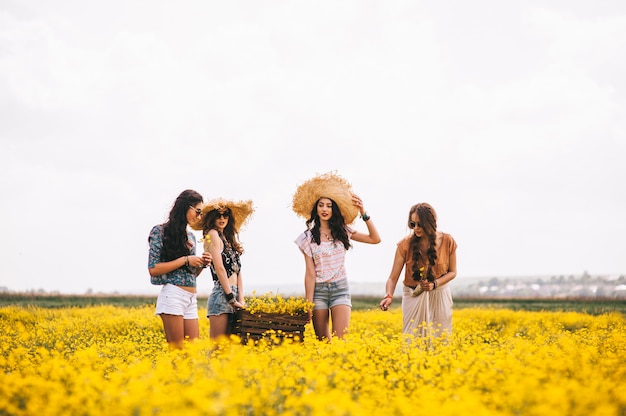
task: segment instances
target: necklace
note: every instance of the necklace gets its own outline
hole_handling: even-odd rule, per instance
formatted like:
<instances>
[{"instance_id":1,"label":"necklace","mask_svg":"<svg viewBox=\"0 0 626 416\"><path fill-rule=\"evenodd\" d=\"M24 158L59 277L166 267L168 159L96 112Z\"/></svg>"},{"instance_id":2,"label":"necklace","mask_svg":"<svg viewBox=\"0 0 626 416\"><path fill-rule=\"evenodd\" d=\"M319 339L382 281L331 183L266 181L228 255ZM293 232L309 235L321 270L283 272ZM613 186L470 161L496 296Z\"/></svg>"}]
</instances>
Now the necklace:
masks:
<instances>
[{"instance_id":1,"label":"necklace","mask_svg":"<svg viewBox=\"0 0 626 416\"><path fill-rule=\"evenodd\" d=\"M334 241L331 236L330 237L327 233L320 229L320 231L328 241Z\"/></svg>"}]
</instances>

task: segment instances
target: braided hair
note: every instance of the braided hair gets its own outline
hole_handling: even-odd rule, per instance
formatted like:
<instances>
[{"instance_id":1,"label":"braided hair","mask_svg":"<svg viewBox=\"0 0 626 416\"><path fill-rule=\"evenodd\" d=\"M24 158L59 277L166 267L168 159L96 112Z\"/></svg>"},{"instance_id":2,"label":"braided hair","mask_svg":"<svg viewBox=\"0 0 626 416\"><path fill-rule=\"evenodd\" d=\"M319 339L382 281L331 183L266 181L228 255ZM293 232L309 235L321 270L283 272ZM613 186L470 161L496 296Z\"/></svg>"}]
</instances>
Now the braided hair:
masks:
<instances>
[{"instance_id":1,"label":"braided hair","mask_svg":"<svg viewBox=\"0 0 626 416\"><path fill-rule=\"evenodd\" d=\"M413 233L410 243L410 250L412 254L413 268L413 273L412 278L416 281L424 279L423 270L426 270L426 280L432 282L436 279L433 274L433 270L437 257L436 245L437 225L437 218L436 213L432 206L426 203L419 203L411 207L409 214L409 224L411 221L411 215L416 214L419 222L425 234L420 238ZM420 252L420 244L422 239L426 239L428 243L428 247L425 259Z\"/></svg>"}]
</instances>

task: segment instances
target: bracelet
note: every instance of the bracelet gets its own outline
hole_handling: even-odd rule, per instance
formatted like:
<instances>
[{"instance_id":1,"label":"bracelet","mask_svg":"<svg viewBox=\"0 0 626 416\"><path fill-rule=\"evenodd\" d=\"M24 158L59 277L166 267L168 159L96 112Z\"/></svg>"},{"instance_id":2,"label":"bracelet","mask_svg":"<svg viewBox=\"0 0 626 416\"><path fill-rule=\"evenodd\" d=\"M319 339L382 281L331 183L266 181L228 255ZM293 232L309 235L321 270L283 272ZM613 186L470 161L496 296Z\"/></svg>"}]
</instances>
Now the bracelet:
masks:
<instances>
[{"instance_id":1,"label":"bracelet","mask_svg":"<svg viewBox=\"0 0 626 416\"><path fill-rule=\"evenodd\" d=\"M386 295L383 299L391 299L394 297L390 294L386 294Z\"/></svg>"},{"instance_id":2,"label":"bracelet","mask_svg":"<svg viewBox=\"0 0 626 416\"><path fill-rule=\"evenodd\" d=\"M437 288L438 286L438 285L436 278L433 282L434 286L433 290Z\"/></svg>"},{"instance_id":3,"label":"bracelet","mask_svg":"<svg viewBox=\"0 0 626 416\"><path fill-rule=\"evenodd\" d=\"M366 222L371 218L367 213L363 213L361 216L361 218L362 218L364 222Z\"/></svg>"},{"instance_id":4,"label":"bracelet","mask_svg":"<svg viewBox=\"0 0 626 416\"><path fill-rule=\"evenodd\" d=\"M185 266L189 266L189 261L188 256L185 256Z\"/></svg>"},{"instance_id":5,"label":"bracelet","mask_svg":"<svg viewBox=\"0 0 626 416\"><path fill-rule=\"evenodd\" d=\"M234 293L232 292L229 293L224 296L226 296L226 300L230 303L234 303Z\"/></svg>"}]
</instances>

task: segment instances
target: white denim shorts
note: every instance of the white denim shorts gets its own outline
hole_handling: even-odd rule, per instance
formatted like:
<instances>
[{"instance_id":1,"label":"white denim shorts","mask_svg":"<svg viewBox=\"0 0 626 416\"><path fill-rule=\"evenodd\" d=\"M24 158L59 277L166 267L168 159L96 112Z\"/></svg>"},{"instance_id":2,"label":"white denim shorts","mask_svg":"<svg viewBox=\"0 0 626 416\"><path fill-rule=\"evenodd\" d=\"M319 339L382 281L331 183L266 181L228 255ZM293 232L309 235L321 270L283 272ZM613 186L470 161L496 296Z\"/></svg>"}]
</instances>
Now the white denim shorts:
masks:
<instances>
[{"instance_id":1,"label":"white denim shorts","mask_svg":"<svg viewBox=\"0 0 626 416\"><path fill-rule=\"evenodd\" d=\"M183 316L184 319L198 319L197 294L195 293L189 292L177 286L168 283L164 285L157 299L156 308L156 315L165 314Z\"/></svg>"}]
</instances>

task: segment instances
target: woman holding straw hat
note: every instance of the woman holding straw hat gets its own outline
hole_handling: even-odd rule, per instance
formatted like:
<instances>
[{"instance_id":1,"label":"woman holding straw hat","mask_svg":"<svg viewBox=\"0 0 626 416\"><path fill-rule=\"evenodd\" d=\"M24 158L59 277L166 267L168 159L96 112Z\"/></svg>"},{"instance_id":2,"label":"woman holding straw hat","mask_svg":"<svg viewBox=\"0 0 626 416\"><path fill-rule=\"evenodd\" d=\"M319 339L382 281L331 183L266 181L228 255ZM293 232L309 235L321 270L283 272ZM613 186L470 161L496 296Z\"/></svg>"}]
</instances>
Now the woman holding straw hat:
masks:
<instances>
[{"instance_id":1,"label":"woman holding straw hat","mask_svg":"<svg viewBox=\"0 0 626 416\"><path fill-rule=\"evenodd\" d=\"M391 272L386 284L386 296L380 302L381 310L386 311L392 302L393 294L403 268L405 268L402 300L403 334L422 337L428 335L438 337L452 330L452 311L453 301L448 283L457 276L456 253L457 244L452 236L437 230L437 215L432 206L426 203L420 203L411 207L408 216L408 226L411 230L410 234L398 243Z\"/></svg>"},{"instance_id":2,"label":"woman holding straw hat","mask_svg":"<svg viewBox=\"0 0 626 416\"><path fill-rule=\"evenodd\" d=\"M351 309L351 301L346 270L344 265L346 251L351 248L350 240L377 245L381 240L378 233L359 196L352 193L350 184L337 174L331 172L316 176L299 186L293 197L293 210L300 216L306 219L307 230L294 241L304 255L305 265L305 295L307 300L313 302L314 306L311 317L317 338L330 340L333 335L342 338L345 334L349 325ZM367 226L368 233L359 232L350 227L359 214ZM330 330L330 320L332 320L332 334Z\"/></svg>"},{"instance_id":3,"label":"woman holding straw hat","mask_svg":"<svg viewBox=\"0 0 626 416\"><path fill-rule=\"evenodd\" d=\"M209 252L214 260L209 267L215 284L209 297L207 307L207 315L210 321L210 338L214 339L229 335L231 330L230 321L236 309L244 308L244 296L240 257L244 250L238 238L241 227L246 223L253 211L252 201L234 201L221 198L217 198L206 203L202 210L202 224L204 247L205 252Z\"/></svg>"},{"instance_id":4,"label":"woman holding straw hat","mask_svg":"<svg viewBox=\"0 0 626 416\"><path fill-rule=\"evenodd\" d=\"M149 248L148 270L151 277L151 284L163 286L157 300L156 313L162 318L166 338L171 348L182 348L184 339L192 340L199 337L196 278L211 261L211 255L207 252L200 256L196 256L196 244L195 235L186 227L197 222L201 214L201 209L203 198L198 192L191 190L184 190L176 199L170 211L167 222L157 225L152 228L148 238Z\"/></svg>"}]
</instances>

